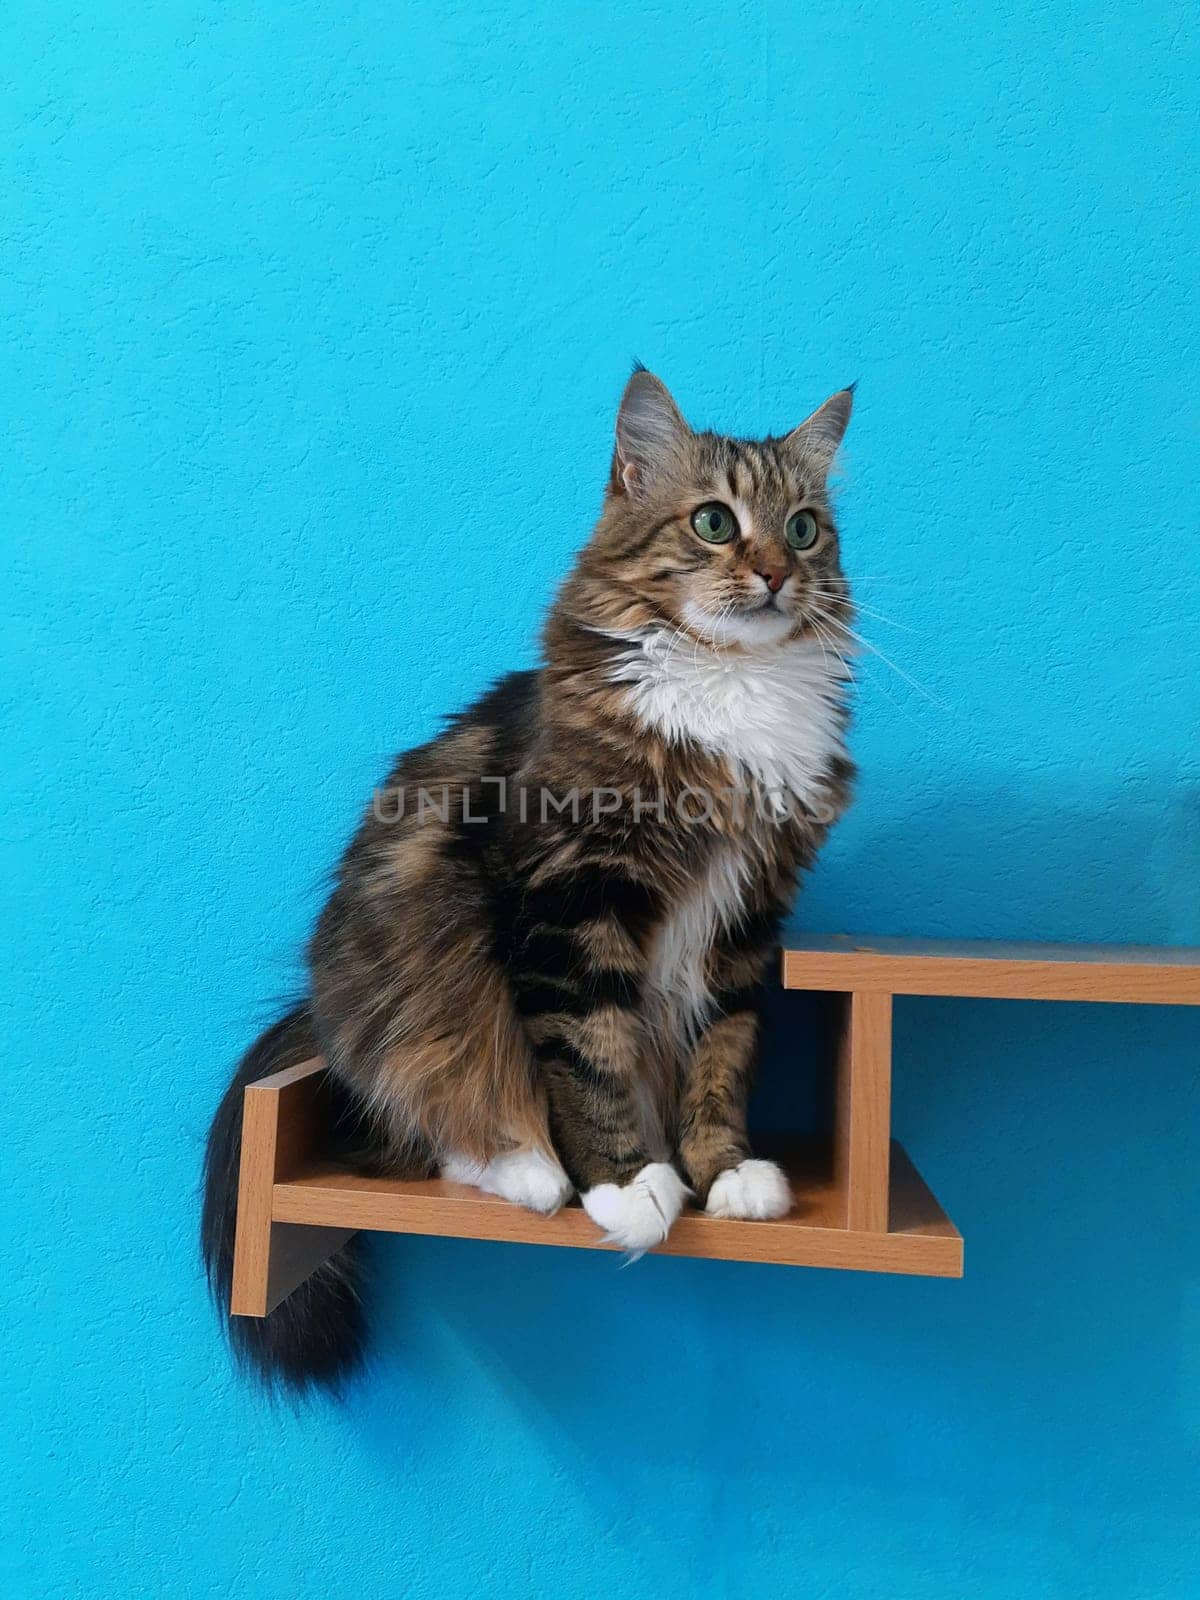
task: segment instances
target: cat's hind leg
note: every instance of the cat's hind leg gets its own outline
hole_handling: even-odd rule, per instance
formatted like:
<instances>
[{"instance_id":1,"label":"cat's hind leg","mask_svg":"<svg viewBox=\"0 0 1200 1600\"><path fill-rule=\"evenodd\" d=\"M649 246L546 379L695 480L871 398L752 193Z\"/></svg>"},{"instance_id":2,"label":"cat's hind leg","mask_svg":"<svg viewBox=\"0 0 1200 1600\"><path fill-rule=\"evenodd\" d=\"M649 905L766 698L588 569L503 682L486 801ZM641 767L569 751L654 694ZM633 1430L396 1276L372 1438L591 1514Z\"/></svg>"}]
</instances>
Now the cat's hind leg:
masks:
<instances>
[{"instance_id":1,"label":"cat's hind leg","mask_svg":"<svg viewBox=\"0 0 1200 1600\"><path fill-rule=\"evenodd\" d=\"M528 1209L545 1214L552 1214L571 1198L573 1187L566 1173L556 1159L535 1147L524 1147L505 1152L483 1162L462 1155L450 1154L440 1162L440 1175L451 1181L472 1186Z\"/></svg>"}]
</instances>

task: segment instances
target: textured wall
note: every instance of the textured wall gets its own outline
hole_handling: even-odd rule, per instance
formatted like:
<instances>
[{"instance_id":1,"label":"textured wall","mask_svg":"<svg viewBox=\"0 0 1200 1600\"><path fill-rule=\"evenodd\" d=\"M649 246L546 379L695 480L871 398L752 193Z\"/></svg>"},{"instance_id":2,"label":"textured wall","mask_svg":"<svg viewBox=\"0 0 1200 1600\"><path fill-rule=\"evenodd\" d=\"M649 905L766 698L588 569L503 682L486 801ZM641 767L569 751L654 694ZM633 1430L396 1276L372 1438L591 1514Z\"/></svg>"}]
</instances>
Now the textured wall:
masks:
<instances>
[{"instance_id":1,"label":"textured wall","mask_svg":"<svg viewBox=\"0 0 1200 1600\"><path fill-rule=\"evenodd\" d=\"M203 1127L232 1060L294 968L323 880L385 758L530 650L540 611L597 508L615 399L634 354L667 376L693 419L745 431L790 426L836 385L860 380L843 505L848 556L876 643L901 670L870 657L857 728L862 795L811 885L802 914L821 929L1200 942L1200 797L1193 203L1196 26L1180 3L870 6L737 0L579 7L542 3L16 4L0 71L4 447L12 571L0 587L11 701L6 1058L8 1308L2 1323L14 1525L0 1542L4 1595L459 1600L468 1595L798 1596L864 1600L1156 1600L1196 1594L1200 1341L1196 1015L913 1001L900 1009L898 1127L969 1240L962 1285L654 1259L620 1273L611 1258L448 1241L383 1242L377 1370L345 1409L274 1414L231 1383L194 1262L194 1186ZM782 1034L804 1004L780 1002L765 1099L780 1117L798 1092Z\"/></svg>"}]
</instances>

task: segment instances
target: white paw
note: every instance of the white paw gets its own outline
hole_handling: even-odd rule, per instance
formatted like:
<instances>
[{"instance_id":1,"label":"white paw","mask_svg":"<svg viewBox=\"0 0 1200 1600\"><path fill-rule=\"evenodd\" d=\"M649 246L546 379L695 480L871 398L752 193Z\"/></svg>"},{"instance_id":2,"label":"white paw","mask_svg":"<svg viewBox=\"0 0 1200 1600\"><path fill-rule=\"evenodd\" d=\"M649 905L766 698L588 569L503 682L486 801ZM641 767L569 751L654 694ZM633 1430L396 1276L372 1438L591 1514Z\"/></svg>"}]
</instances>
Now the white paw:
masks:
<instances>
[{"instance_id":1,"label":"white paw","mask_svg":"<svg viewBox=\"0 0 1200 1600\"><path fill-rule=\"evenodd\" d=\"M449 1180L474 1186L525 1208L544 1213L556 1212L570 1197L573 1185L557 1162L537 1149L519 1149L495 1157L485 1165L461 1156L451 1155L441 1162L441 1173Z\"/></svg>"},{"instance_id":2,"label":"white paw","mask_svg":"<svg viewBox=\"0 0 1200 1600\"><path fill-rule=\"evenodd\" d=\"M443 1159L440 1164L440 1175L447 1180L469 1186L478 1186L485 1169L484 1164L462 1155L452 1154Z\"/></svg>"},{"instance_id":3,"label":"white paw","mask_svg":"<svg viewBox=\"0 0 1200 1600\"><path fill-rule=\"evenodd\" d=\"M582 1203L587 1213L605 1232L606 1239L636 1256L664 1241L689 1192L674 1168L669 1163L650 1163L623 1187L611 1183L599 1185L582 1194Z\"/></svg>"},{"instance_id":4,"label":"white paw","mask_svg":"<svg viewBox=\"0 0 1200 1600\"><path fill-rule=\"evenodd\" d=\"M759 1220L782 1217L791 1209L792 1199L788 1180L776 1164L766 1160L748 1159L719 1174L711 1187L706 1206L708 1214L721 1217Z\"/></svg>"},{"instance_id":5,"label":"white paw","mask_svg":"<svg viewBox=\"0 0 1200 1600\"><path fill-rule=\"evenodd\" d=\"M484 1171L479 1186L486 1192L495 1194L513 1203L539 1212L548 1213L558 1210L571 1196L573 1187L565 1172L554 1159L535 1149L521 1149L495 1157Z\"/></svg>"}]
</instances>

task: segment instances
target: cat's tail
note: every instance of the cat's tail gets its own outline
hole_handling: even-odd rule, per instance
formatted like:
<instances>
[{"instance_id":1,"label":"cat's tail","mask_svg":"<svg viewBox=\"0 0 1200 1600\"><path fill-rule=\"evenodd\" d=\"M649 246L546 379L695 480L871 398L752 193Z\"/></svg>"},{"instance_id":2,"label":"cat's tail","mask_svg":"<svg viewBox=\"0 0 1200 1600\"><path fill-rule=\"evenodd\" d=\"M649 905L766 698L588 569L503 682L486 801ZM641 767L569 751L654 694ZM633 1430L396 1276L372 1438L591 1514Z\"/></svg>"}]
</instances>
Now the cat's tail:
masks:
<instances>
[{"instance_id":1,"label":"cat's tail","mask_svg":"<svg viewBox=\"0 0 1200 1600\"><path fill-rule=\"evenodd\" d=\"M356 1236L319 1268L264 1318L229 1315L245 1086L320 1053L307 1004L299 1004L269 1028L243 1057L216 1113L209 1132L205 1157L201 1250L211 1290L240 1364L270 1389L298 1395L315 1388L339 1389L363 1360L367 1328L360 1292L361 1265ZM331 1106L327 1134L333 1156L350 1153L353 1107Z\"/></svg>"}]
</instances>

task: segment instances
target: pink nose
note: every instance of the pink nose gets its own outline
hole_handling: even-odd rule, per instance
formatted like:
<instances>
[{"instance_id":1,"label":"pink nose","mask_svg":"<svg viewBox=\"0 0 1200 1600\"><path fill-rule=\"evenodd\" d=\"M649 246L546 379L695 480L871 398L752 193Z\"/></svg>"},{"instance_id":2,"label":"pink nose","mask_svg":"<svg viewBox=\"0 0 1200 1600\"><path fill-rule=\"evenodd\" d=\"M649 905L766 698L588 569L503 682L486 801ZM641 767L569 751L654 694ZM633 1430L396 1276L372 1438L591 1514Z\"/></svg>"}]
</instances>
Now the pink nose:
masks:
<instances>
[{"instance_id":1,"label":"pink nose","mask_svg":"<svg viewBox=\"0 0 1200 1600\"><path fill-rule=\"evenodd\" d=\"M756 569L756 573L765 581L771 593L778 593L787 575L786 568L772 566L766 566Z\"/></svg>"}]
</instances>

